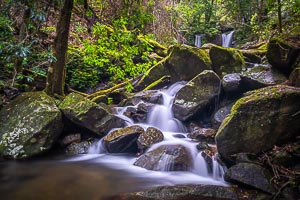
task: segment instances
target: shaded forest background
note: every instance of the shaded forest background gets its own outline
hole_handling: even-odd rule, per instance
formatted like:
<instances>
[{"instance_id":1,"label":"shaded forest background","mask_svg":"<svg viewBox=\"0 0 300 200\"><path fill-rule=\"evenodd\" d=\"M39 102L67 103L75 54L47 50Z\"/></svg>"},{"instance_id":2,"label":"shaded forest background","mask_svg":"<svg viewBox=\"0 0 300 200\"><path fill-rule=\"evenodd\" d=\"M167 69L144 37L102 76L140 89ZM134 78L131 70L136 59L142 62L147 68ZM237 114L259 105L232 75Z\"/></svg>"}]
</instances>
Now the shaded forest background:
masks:
<instances>
[{"instance_id":1,"label":"shaded forest background","mask_svg":"<svg viewBox=\"0 0 300 200\"><path fill-rule=\"evenodd\" d=\"M300 34L300 2L296 0L196 0L161 0L157 1L135 0L75 0L71 20L66 72L66 82L68 86L77 90L88 92L93 92L94 87L103 88L131 79L143 73L161 59L161 55L154 49L158 46L162 48L178 43L182 44L193 45L195 34L206 34L202 42L213 42L218 43L218 37L224 32L235 29L235 47L244 48L267 41L271 38L277 36L285 37ZM0 85L15 87L23 91L40 90L45 88L46 79L48 67L57 59L53 54L53 45L56 34L56 25L59 19L60 11L64 3L64 0L43 0L39 1L21 0L1 0L0 8ZM128 92L133 89L131 84L127 84Z\"/></svg>"}]
</instances>

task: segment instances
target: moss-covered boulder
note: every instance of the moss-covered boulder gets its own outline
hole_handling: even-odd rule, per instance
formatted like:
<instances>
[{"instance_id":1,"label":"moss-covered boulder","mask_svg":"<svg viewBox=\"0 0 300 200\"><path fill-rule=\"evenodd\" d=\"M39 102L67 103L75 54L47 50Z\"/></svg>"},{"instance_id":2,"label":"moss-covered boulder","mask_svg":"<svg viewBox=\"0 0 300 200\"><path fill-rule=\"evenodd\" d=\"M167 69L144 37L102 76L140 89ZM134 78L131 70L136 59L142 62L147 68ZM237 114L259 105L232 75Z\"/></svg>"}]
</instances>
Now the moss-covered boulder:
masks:
<instances>
[{"instance_id":1,"label":"moss-covered boulder","mask_svg":"<svg viewBox=\"0 0 300 200\"><path fill-rule=\"evenodd\" d=\"M275 191L271 184L271 178L272 178L269 172L265 169L258 165L251 163L240 163L238 164L233 166L228 169L225 174L224 177L225 180L234 183L238 183L252 187L263 191L269 193L274 193Z\"/></svg>"},{"instance_id":2,"label":"moss-covered boulder","mask_svg":"<svg viewBox=\"0 0 300 200\"><path fill-rule=\"evenodd\" d=\"M213 68L214 71L221 77L222 77L227 74L234 73L239 73L245 69L245 62L242 54L239 50L232 48L226 48L218 46L213 46L209 52L209 55L212 62Z\"/></svg>"},{"instance_id":3,"label":"moss-covered boulder","mask_svg":"<svg viewBox=\"0 0 300 200\"><path fill-rule=\"evenodd\" d=\"M15 159L31 157L42 153L50 149L56 141L63 129L62 119L62 115L55 103L54 100L43 92L28 92L20 95L12 102L0 111L0 154L1 156Z\"/></svg>"},{"instance_id":4,"label":"moss-covered boulder","mask_svg":"<svg viewBox=\"0 0 300 200\"><path fill-rule=\"evenodd\" d=\"M255 63L260 63L262 62L262 58L266 55L267 50L265 49L248 49L244 50L240 50L246 62Z\"/></svg>"},{"instance_id":5,"label":"moss-covered boulder","mask_svg":"<svg viewBox=\"0 0 300 200\"><path fill-rule=\"evenodd\" d=\"M123 128L113 131L107 135L103 138L102 142L107 152L112 153L136 153L138 152L137 141L138 137L145 132L143 128L137 125L133 125L135 126L131 126Z\"/></svg>"},{"instance_id":6,"label":"moss-covered boulder","mask_svg":"<svg viewBox=\"0 0 300 200\"><path fill-rule=\"evenodd\" d=\"M299 63L299 67L295 68L292 72L289 77L289 83L291 86L300 87L300 65Z\"/></svg>"},{"instance_id":7,"label":"moss-covered boulder","mask_svg":"<svg viewBox=\"0 0 300 200\"><path fill-rule=\"evenodd\" d=\"M150 147L152 145L156 143L160 142L164 140L164 136L162 132L159 130L153 127L150 127L146 129L146 131L139 136L137 142L139 150L142 152L146 149Z\"/></svg>"},{"instance_id":8,"label":"moss-covered boulder","mask_svg":"<svg viewBox=\"0 0 300 200\"><path fill-rule=\"evenodd\" d=\"M67 96L59 106L65 116L72 122L82 127L86 128L96 134L101 136L101 135L105 134L114 128L119 128L125 126L125 121L120 118L114 115L110 114L110 113L104 104L101 106L91 101L79 94L72 93Z\"/></svg>"},{"instance_id":9,"label":"moss-covered boulder","mask_svg":"<svg viewBox=\"0 0 300 200\"><path fill-rule=\"evenodd\" d=\"M138 158L134 164L135 165L149 170L160 171L188 171L191 169L192 165L192 157L189 151L184 146L180 145L162 145L155 149L144 154Z\"/></svg>"},{"instance_id":10,"label":"moss-covered boulder","mask_svg":"<svg viewBox=\"0 0 300 200\"><path fill-rule=\"evenodd\" d=\"M217 74L210 70L205 70L194 78L179 90L176 95L172 107L172 109L176 118L183 121L186 120L194 115L199 111L207 106L213 102L214 102L215 98L219 95L221 88L220 80Z\"/></svg>"},{"instance_id":11,"label":"moss-covered boulder","mask_svg":"<svg viewBox=\"0 0 300 200\"><path fill-rule=\"evenodd\" d=\"M300 37L298 36L294 36L296 37L283 38L285 39L279 38L272 38L269 42L268 44L266 57L271 65L284 73L289 74L292 70L295 63L299 58L300 54L300 45L299 40L300 42Z\"/></svg>"},{"instance_id":12,"label":"moss-covered boulder","mask_svg":"<svg viewBox=\"0 0 300 200\"><path fill-rule=\"evenodd\" d=\"M264 87L278 84L283 83L287 80L287 77L276 69L271 68L268 66L259 65L252 68L249 71L241 73L241 77L243 88L245 91L257 89Z\"/></svg>"},{"instance_id":13,"label":"moss-covered boulder","mask_svg":"<svg viewBox=\"0 0 300 200\"><path fill-rule=\"evenodd\" d=\"M248 92L246 96L237 101L232 108L229 116L225 118L217 132L216 139L217 148L221 156L227 160L231 160L231 155L243 152L246 153L258 153L268 149L272 148L274 144L278 143L290 138L299 133L300 127L300 116L299 112L300 108L300 89L283 85L276 86L272 86Z\"/></svg>"},{"instance_id":14,"label":"moss-covered boulder","mask_svg":"<svg viewBox=\"0 0 300 200\"><path fill-rule=\"evenodd\" d=\"M205 50L194 47L183 45L176 45L171 47L168 51L170 55L167 59L167 64L166 66L171 76L171 82L173 83L184 80L185 81L189 81L204 70L211 70L211 61L208 54Z\"/></svg>"},{"instance_id":15,"label":"moss-covered boulder","mask_svg":"<svg viewBox=\"0 0 300 200\"><path fill-rule=\"evenodd\" d=\"M155 188L151 188L144 191L134 192L135 193L120 194L111 198L115 200L119 199L126 200L236 200L241 199L238 194L237 188L233 187L214 185L202 185L196 184L198 185L190 185L168 186L160 186Z\"/></svg>"}]
</instances>

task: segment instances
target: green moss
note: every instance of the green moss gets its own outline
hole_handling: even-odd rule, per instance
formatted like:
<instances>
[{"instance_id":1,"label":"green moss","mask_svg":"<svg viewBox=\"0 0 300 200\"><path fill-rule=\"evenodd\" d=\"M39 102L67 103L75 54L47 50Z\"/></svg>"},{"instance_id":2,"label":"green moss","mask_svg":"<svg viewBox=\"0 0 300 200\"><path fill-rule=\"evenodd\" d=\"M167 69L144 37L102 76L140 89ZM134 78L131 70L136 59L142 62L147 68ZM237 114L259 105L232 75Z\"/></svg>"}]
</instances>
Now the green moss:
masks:
<instances>
[{"instance_id":1,"label":"green moss","mask_svg":"<svg viewBox=\"0 0 300 200\"><path fill-rule=\"evenodd\" d=\"M161 83L167 79L171 79L169 78L172 76L166 75L157 80L152 83L145 88L144 90L149 90L153 88Z\"/></svg>"}]
</instances>

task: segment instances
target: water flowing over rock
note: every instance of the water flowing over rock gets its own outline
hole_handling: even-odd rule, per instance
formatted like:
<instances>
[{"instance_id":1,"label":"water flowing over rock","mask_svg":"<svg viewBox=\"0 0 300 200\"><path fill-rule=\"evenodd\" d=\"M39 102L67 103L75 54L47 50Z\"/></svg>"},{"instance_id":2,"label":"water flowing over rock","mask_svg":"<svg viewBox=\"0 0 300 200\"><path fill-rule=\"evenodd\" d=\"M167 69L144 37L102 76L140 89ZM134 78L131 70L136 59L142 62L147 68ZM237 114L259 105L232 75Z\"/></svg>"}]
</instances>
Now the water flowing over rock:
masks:
<instances>
[{"instance_id":1,"label":"water flowing over rock","mask_svg":"<svg viewBox=\"0 0 300 200\"><path fill-rule=\"evenodd\" d=\"M142 151L147 148L148 148L152 145L159 142L163 141L164 137L163 133L159 130L153 127L148 127L146 131L139 136L137 142L138 148Z\"/></svg>"},{"instance_id":2,"label":"water flowing over rock","mask_svg":"<svg viewBox=\"0 0 300 200\"><path fill-rule=\"evenodd\" d=\"M110 198L110 200L116 200L120 199L125 200L183 200L239 200L238 194L235 187L231 187L219 186L215 185L186 185L182 186L162 186L154 188L147 189L147 190L134 193L123 194Z\"/></svg>"},{"instance_id":3,"label":"water flowing over rock","mask_svg":"<svg viewBox=\"0 0 300 200\"><path fill-rule=\"evenodd\" d=\"M162 171L188 171L192 166L192 158L190 153L184 146L180 145L163 145L155 149L144 154L138 158L134 164L134 165L139 166L145 168L149 170Z\"/></svg>"},{"instance_id":4,"label":"water flowing over rock","mask_svg":"<svg viewBox=\"0 0 300 200\"><path fill-rule=\"evenodd\" d=\"M289 74L292 70L296 61L299 60L300 54L300 47L297 41L300 38L294 38L290 37L292 38L279 39L281 38L273 38L269 41L267 49L267 53L266 55L268 60L271 65L279 70L284 73Z\"/></svg>"},{"instance_id":5,"label":"water flowing over rock","mask_svg":"<svg viewBox=\"0 0 300 200\"><path fill-rule=\"evenodd\" d=\"M124 127L126 123L122 119L110 114L108 110L103 106L98 105L95 103L80 95L75 93L71 93L62 102L59 107L62 111L64 115L74 123L80 126L88 129L97 135L101 135L105 134L111 130L111 129L116 128Z\"/></svg>"},{"instance_id":6,"label":"water flowing over rock","mask_svg":"<svg viewBox=\"0 0 300 200\"><path fill-rule=\"evenodd\" d=\"M213 66L213 70L221 77L225 76L227 74L234 73L238 73L244 70L245 68L245 62L243 57L240 51L236 49L230 48L225 48L217 46L213 46L209 52L209 55L211 59Z\"/></svg>"},{"instance_id":7,"label":"water flowing over rock","mask_svg":"<svg viewBox=\"0 0 300 200\"><path fill-rule=\"evenodd\" d=\"M221 156L227 160L230 160L231 155L243 152L248 153L258 153L268 149L272 148L274 144L281 142L294 136L299 133L300 125L300 116L299 112L300 108L300 89L283 85L279 85L277 86L272 86L249 92L248 92L246 96L238 100L232 108L230 115L223 121L216 135L216 142L218 150Z\"/></svg>"},{"instance_id":8,"label":"water flowing over rock","mask_svg":"<svg viewBox=\"0 0 300 200\"><path fill-rule=\"evenodd\" d=\"M137 145L137 140L141 134L145 132L143 128L139 126L135 125L113 131L104 137L102 141L107 152L112 153L136 153L138 148Z\"/></svg>"},{"instance_id":9,"label":"water flowing over rock","mask_svg":"<svg viewBox=\"0 0 300 200\"><path fill-rule=\"evenodd\" d=\"M175 97L172 109L176 118L183 121L186 120L196 114L200 110L212 103L218 96L221 90L220 80L217 74L210 70L205 70L194 78L183 87L179 90Z\"/></svg>"},{"instance_id":10,"label":"water flowing over rock","mask_svg":"<svg viewBox=\"0 0 300 200\"><path fill-rule=\"evenodd\" d=\"M62 115L56 105L54 100L43 92L30 92L26 93L23 93L7 106L0 110L0 155L10 158L25 158L34 156L42 153L50 149L61 133L63 128L62 119Z\"/></svg>"},{"instance_id":11,"label":"water flowing over rock","mask_svg":"<svg viewBox=\"0 0 300 200\"><path fill-rule=\"evenodd\" d=\"M228 181L236 183L241 183L269 193L274 193L275 191L273 187L271 185L271 176L268 171L267 171L263 168L255 164L249 163L240 163L236 165L235 165L228 169L228 171L226 172L224 177L226 181Z\"/></svg>"}]
</instances>

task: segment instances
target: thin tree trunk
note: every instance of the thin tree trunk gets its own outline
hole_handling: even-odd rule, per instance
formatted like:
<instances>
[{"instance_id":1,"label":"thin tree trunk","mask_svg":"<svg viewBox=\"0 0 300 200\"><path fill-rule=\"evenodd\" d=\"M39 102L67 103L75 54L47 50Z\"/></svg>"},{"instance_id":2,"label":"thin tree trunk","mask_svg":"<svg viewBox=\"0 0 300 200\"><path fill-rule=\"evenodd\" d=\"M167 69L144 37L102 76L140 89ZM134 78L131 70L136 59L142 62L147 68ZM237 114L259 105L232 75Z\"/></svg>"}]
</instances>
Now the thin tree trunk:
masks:
<instances>
[{"instance_id":1,"label":"thin tree trunk","mask_svg":"<svg viewBox=\"0 0 300 200\"><path fill-rule=\"evenodd\" d=\"M282 12L281 14L282 10L281 12L282 5L281 4L281 0L278 0L278 29L279 33L282 33Z\"/></svg>"},{"instance_id":2,"label":"thin tree trunk","mask_svg":"<svg viewBox=\"0 0 300 200\"><path fill-rule=\"evenodd\" d=\"M48 69L46 89L45 90L49 95L53 96L54 94L63 95L64 95L65 74L66 58L67 51L68 47L68 40L70 24L71 17L73 5L73 0L65 0L64 3L62 10L61 8L60 18L57 25L56 30L56 37L54 43L54 55L56 58L56 62L51 63L51 64Z\"/></svg>"}]
</instances>

